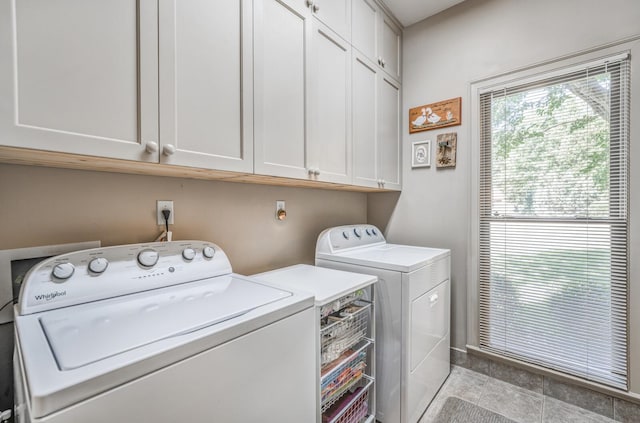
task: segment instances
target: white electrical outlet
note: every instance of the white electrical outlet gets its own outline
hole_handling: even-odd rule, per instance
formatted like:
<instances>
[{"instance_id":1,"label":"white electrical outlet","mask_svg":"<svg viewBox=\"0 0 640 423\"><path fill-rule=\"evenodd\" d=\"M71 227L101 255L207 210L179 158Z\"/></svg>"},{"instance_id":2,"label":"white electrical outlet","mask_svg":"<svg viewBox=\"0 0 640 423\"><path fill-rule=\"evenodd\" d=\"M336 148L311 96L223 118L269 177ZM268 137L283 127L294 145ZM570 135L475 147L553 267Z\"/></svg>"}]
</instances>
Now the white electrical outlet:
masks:
<instances>
[{"instance_id":1,"label":"white electrical outlet","mask_svg":"<svg viewBox=\"0 0 640 423\"><path fill-rule=\"evenodd\" d=\"M165 220L161 210L169 210L170 212L169 220L168 224L174 224L174 220L175 214L174 210L173 201L167 201L157 200L157 225L165 225Z\"/></svg>"}]
</instances>

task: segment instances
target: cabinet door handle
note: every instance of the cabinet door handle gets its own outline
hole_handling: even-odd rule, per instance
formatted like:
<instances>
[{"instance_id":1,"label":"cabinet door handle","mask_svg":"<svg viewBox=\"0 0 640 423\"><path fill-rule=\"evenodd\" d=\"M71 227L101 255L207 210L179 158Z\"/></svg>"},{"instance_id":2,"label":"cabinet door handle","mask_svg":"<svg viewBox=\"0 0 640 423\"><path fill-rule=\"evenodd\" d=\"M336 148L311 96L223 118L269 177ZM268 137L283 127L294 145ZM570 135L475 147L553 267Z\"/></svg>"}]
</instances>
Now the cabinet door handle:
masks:
<instances>
[{"instance_id":1,"label":"cabinet door handle","mask_svg":"<svg viewBox=\"0 0 640 423\"><path fill-rule=\"evenodd\" d=\"M383 68L385 67L386 63L387 62L383 59L381 59L381 64Z\"/></svg>"},{"instance_id":2,"label":"cabinet door handle","mask_svg":"<svg viewBox=\"0 0 640 423\"><path fill-rule=\"evenodd\" d=\"M170 144L166 144L163 148L163 154L167 156L169 156L173 155L176 151L176 149L174 145Z\"/></svg>"},{"instance_id":3,"label":"cabinet door handle","mask_svg":"<svg viewBox=\"0 0 640 423\"><path fill-rule=\"evenodd\" d=\"M156 153L158 150L158 143L153 141L147 141L145 145L145 149L147 153Z\"/></svg>"},{"instance_id":4,"label":"cabinet door handle","mask_svg":"<svg viewBox=\"0 0 640 423\"><path fill-rule=\"evenodd\" d=\"M312 0L308 0L306 1L307 7L312 7L314 3L314 1Z\"/></svg>"},{"instance_id":5,"label":"cabinet door handle","mask_svg":"<svg viewBox=\"0 0 640 423\"><path fill-rule=\"evenodd\" d=\"M429 297L431 305L433 305L438 301L439 297L440 296L436 293L432 295L431 294L430 299Z\"/></svg>"},{"instance_id":6,"label":"cabinet door handle","mask_svg":"<svg viewBox=\"0 0 640 423\"><path fill-rule=\"evenodd\" d=\"M316 4L313 4L312 6L312 10L314 13L319 12L317 11L321 8Z\"/></svg>"},{"instance_id":7,"label":"cabinet door handle","mask_svg":"<svg viewBox=\"0 0 640 423\"><path fill-rule=\"evenodd\" d=\"M382 59L380 56L378 59L378 63L381 67L382 65Z\"/></svg>"},{"instance_id":8,"label":"cabinet door handle","mask_svg":"<svg viewBox=\"0 0 640 423\"><path fill-rule=\"evenodd\" d=\"M315 169L314 171L314 175L317 176L321 173L320 172L319 169Z\"/></svg>"}]
</instances>

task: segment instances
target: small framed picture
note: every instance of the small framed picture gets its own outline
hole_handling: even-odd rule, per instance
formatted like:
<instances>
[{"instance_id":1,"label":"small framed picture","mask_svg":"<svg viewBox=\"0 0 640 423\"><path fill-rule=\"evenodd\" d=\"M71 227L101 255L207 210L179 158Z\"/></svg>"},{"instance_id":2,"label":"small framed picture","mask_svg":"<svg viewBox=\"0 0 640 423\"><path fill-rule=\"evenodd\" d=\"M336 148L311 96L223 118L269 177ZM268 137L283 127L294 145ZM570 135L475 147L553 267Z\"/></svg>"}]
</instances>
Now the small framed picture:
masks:
<instances>
[{"instance_id":1,"label":"small framed picture","mask_svg":"<svg viewBox=\"0 0 640 423\"><path fill-rule=\"evenodd\" d=\"M436 167L439 168L456 167L457 138L457 133L453 132L454 133L449 133L437 135L437 140Z\"/></svg>"},{"instance_id":2,"label":"small framed picture","mask_svg":"<svg viewBox=\"0 0 640 423\"><path fill-rule=\"evenodd\" d=\"M431 164L431 140L412 142L412 168L429 167Z\"/></svg>"}]
</instances>

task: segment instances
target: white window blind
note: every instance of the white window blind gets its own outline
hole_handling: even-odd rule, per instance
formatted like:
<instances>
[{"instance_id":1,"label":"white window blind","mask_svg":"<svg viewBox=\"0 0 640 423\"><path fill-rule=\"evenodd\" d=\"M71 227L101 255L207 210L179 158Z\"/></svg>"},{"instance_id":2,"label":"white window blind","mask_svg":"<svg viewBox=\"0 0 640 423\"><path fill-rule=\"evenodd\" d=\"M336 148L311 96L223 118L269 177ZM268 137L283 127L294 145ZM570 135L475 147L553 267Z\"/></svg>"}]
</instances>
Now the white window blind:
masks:
<instances>
[{"instance_id":1,"label":"white window blind","mask_svg":"<svg viewBox=\"0 0 640 423\"><path fill-rule=\"evenodd\" d=\"M617 58L530 82L480 94L480 134L479 335L480 349L536 364L619 388L627 389L628 247L628 174L630 63L629 58Z\"/></svg>"}]
</instances>

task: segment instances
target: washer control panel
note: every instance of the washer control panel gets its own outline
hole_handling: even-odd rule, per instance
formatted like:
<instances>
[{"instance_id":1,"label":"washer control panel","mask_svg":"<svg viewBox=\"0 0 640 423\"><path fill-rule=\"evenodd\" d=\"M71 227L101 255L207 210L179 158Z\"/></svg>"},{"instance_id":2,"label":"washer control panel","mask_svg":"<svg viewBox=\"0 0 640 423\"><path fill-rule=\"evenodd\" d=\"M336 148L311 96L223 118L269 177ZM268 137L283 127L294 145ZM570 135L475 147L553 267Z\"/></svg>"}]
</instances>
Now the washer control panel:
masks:
<instances>
[{"instance_id":1,"label":"washer control panel","mask_svg":"<svg viewBox=\"0 0 640 423\"><path fill-rule=\"evenodd\" d=\"M319 235L317 245L316 252L325 253L333 253L337 251L377 244L385 243L386 241L381 231L373 225L362 224L360 225L349 225L336 227L327 229Z\"/></svg>"},{"instance_id":2,"label":"washer control panel","mask_svg":"<svg viewBox=\"0 0 640 423\"><path fill-rule=\"evenodd\" d=\"M203 241L175 241L169 242L138 244L99 248L74 252L53 257L43 261L30 270L24 280L18 304L18 313L22 315L154 289L223 275L232 273L232 269L226 254L215 244Z\"/></svg>"}]
</instances>

